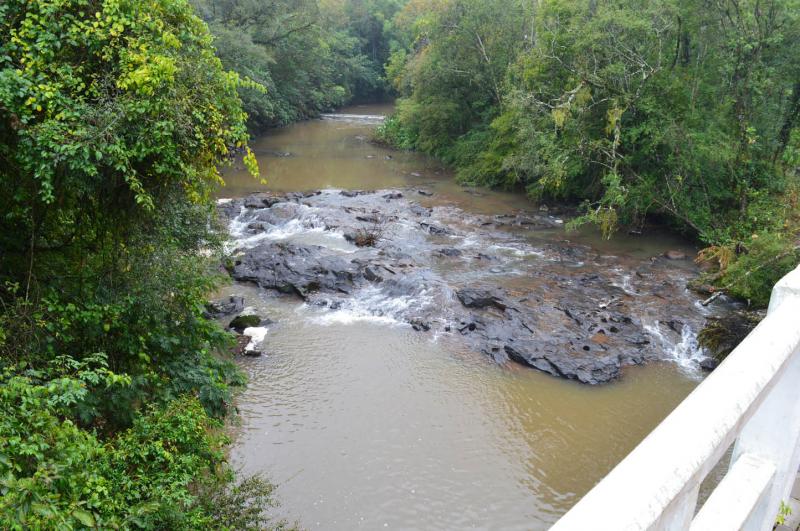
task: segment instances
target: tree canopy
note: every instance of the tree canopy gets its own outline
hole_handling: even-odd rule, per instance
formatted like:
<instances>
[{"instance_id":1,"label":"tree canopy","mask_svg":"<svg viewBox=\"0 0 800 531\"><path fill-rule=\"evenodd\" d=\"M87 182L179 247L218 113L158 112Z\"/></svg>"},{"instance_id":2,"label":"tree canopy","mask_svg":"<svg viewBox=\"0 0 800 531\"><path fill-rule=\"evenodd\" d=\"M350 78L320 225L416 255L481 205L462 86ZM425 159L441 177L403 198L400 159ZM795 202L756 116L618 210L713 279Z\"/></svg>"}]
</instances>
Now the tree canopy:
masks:
<instances>
[{"instance_id":1,"label":"tree canopy","mask_svg":"<svg viewBox=\"0 0 800 531\"><path fill-rule=\"evenodd\" d=\"M764 305L772 283L799 260L797 193L800 144L800 55L800 6L796 0L697 2L677 0L615 2L555 0L528 3L515 0L450 0L432 3L412 0L395 19L406 37L405 48L393 54L387 70L401 95L396 116L383 128L383 137L396 145L428 151L455 165L463 182L524 189L533 197L584 202L584 215L577 222L596 222L608 236L622 225L638 227L649 218L663 219L709 246L700 256L716 266L715 282L732 293Z\"/></svg>"},{"instance_id":2,"label":"tree canopy","mask_svg":"<svg viewBox=\"0 0 800 531\"><path fill-rule=\"evenodd\" d=\"M243 383L243 377L223 353L229 340L226 333L202 316L206 293L215 284L210 261L202 258L216 249L210 193L220 181L216 166L246 144L245 118L237 92L239 75L225 71L215 54L210 33L185 0L7 0L0 5L0 219L0 511L0 527L5 529L144 528L196 529L228 527L228 522L246 520L242 527L265 524L261 514L224 504L232 476L225 468L220 421L231 405L231 386ZM251 480L246 500L263 502L270 486Z\"/></svg>"}]
</instances>

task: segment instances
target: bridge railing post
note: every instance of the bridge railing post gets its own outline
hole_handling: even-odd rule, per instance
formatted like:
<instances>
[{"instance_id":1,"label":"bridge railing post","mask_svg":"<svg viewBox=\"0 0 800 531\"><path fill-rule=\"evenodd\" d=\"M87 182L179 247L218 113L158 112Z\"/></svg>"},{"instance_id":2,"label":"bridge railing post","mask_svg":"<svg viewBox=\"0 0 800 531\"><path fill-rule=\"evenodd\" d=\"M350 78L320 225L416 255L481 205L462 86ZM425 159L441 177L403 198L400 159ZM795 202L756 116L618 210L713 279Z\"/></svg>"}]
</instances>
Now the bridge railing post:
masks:
<instances>
[{"instance_id":1,"label":"bridge railing post","mask_svg":"<svg viewBox=\"0 0 800 531\"><path fill-rule=\"evenodd\" d=\"M759 408L743 427L735 444L731 464L745 454L754 455L774 464L775 474L772 483L744 527L743 531L765 531L772 529L781 501L788 501L788 496L800 465L800 452L797 447L800 436L800 354L799 345L784 367L775 367L777 375L774 384ZM800 298L800 268L783 278L773 289L768 314L773 315L786 303L798 308L797 302ZM800 328L800 312L796 317L796 326Z\"/></svg>"}]
</instances>

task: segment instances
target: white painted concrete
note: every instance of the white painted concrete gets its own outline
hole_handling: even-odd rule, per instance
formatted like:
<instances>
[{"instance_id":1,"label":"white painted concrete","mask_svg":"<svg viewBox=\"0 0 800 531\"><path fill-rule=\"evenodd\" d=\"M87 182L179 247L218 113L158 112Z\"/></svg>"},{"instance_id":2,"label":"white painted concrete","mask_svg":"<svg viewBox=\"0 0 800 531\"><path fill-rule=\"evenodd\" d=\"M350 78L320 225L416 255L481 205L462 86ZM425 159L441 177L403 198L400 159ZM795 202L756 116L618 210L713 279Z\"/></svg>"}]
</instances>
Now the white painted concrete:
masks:
<instances>
[{"instance_id":1,"label":"white painted concrete","mask_svg":"<svg viewBox=\"0 0 800 531\"><path fill-rule=\"evenodd\" d=\"M764 531L772 528L782 500L788 500L800 459L800 279L800 266L775 285L767 316L733 353L616 467L570 511L553 526L554 531L616 530L677 530L694 529L693 518L697 529ZM694 518L700 483L734 441L734 451L729 472L707 502L711 504Z\"/></svg>"}]
</instances>

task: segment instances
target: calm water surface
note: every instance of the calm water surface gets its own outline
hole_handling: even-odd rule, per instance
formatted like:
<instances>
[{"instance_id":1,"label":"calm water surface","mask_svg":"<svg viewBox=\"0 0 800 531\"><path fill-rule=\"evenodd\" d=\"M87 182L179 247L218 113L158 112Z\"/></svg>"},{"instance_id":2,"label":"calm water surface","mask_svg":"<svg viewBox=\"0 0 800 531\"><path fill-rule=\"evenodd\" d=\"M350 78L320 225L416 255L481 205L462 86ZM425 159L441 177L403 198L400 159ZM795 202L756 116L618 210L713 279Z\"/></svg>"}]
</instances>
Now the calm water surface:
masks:
<instances>
[{"instance_id":1,"label":"calm water surface","mask_svg":"<svg viewBox=\"0 0 800 531\"><path fill-rule=\"evenodd\" d=\"M267 335L266 356L241 362L251 381L239 399L241 422L230 459L246 473L264 473L277 485L281 505L276 514L309 529L545 529L578 500L698 384L701 375L676 364L665 363L626 369L621 381L598 388L563 381L517 365L499 366L480 353L467 351L447 338L421 334L383 318L312 308L296 300L238 284L225 291L244 295L249 306L275 320ZM366 118L353 120L315 120L280 129L252 142L270 190L289 191L327 188L360 189L424 187L436 193L422 202L432 205L450 204L477 213L507 213L532 206L519 195L462 189L436 162L418 154L392 152L368 142L375 120ZM531 237L590 243L603 253L642 258L673 248L693 250L670 236L624 237L605 243L590 231L575 236L553 229ZM220 196L237 197L262 188L236 166L224 172L228 184ZM388 111L388 106L365 106L342 111L349 114L380 115Z\"/></svg>"}]
</instances>

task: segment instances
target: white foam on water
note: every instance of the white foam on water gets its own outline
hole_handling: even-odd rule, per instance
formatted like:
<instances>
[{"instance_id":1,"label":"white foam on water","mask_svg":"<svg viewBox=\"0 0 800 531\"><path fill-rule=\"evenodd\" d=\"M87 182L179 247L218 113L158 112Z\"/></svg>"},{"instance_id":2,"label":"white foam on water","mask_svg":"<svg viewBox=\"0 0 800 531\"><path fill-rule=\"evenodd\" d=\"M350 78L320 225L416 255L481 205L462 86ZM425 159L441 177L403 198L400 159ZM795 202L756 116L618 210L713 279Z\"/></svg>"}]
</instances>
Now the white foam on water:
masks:
<instances>
[{"instance_id":1,"label":"white foam on water","mask_svg":"<svg viewBox=\"0 0 800 531\"><path fill-rule=\"evenodd\" d=\"M632 295L636 295L636 292L633 286L632 281L632 276L630 273L626 273L622 270L618 268L615 268L614 271L620 274L620 280L616 280L611 283L612 285L621 289L627 294Z\"/></svg>"},{"instance_id":2,"label":"white foam on water","mask_svg":"<svg viewBox=\"0 0 800 531\"><path fill-rule=\"evenodd\" d=\"M431 299L425 291L417 295L397 296L389 296L379 288L370 286L361 290L349 299L338 301L341 305L337 310L328 310L323 313L313 317L312 321L323 326L338 325L346 325L358 322L368 322L385 325L407 325L402 318L411 308L427 305ZM311 308L305 305L304 309Z\"/></svg>"},{"instance_id":3,"label":"white foam on water","mask_svg":"<svg viewBox=\"0 0 800 531\"><path fill-rule=\"evenodd\" d=\"M382 115L362 115L356 114L334 113L326 113L320 115L320 119L327 120L354 123L377 124L384 122L386 116Z\"/></svg>"},{"instance_id":4,"label":"white foam on water","mask_svg":"<svg viewBox=\"0 0 800 531\"><path fill-rule=\"evenodd\" d=\"M487 247L487 249L504 252L509 252L515 256L522 257L534 256L544 258L547 256L543 252L530 248L522 248L526 246L505 245L497 244L492 244Z\"/></svg>"},{"instance_id":5,"label":"white foam on water","mask_svg":"<svg viewBox=\"0 0 800 531\"><path fill-rule=\"evenodd\" d=\"M652 337L658 339L661 346L669 356L669 358L683 368L694 372L699 369L699 363L708 357L706 350L699 345L697 334L690 325L686 324L682 327L680 340L676 343L661 332L659 321L656 321L652 324L644 324L643 327L648 334Z\"/></svg>"},{"instance_id":6,"label":"white foam on water","mask_svg":"<svg viewBox=\"0 0 800 531\"><path fill-rule=\"evenodd\" d=\"M238 248L250 249L256 247L264 241L286 241L295 240L310 244L323 246L339 251L349 253L355 252L357 248L345 240L344 234L338 231L326 230L324 223L318 214L320 208L297 205L300 211L298 217L293 217L281 224L269 225L262 231L255 233L251 233L248 228L249 224L255 221L250 214L268 209L253 210L242 207L240 213L231 222L229 228L231 240L225 244L225 251L229 253Z\"/></svg>"},{"instance_id":7,"label":"white foam on water","mask_svg":"<svg viewBox=\"0 0 800 531\"><path fill-rule=\"evenodd\" d=\"M243 335L250 337L250 342L246 345L246 350L257 350L258 348L264 340L268 332L268 328L264 327L248 327L243 331Z\"/></svg>"}]
</instances>

